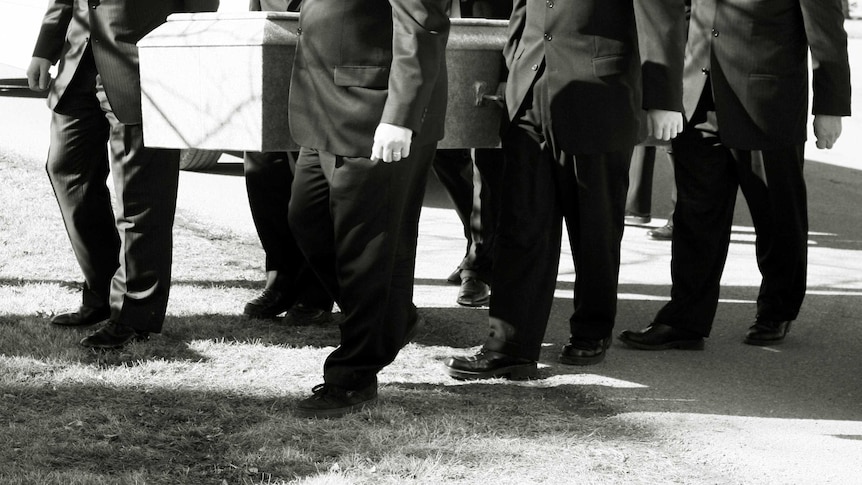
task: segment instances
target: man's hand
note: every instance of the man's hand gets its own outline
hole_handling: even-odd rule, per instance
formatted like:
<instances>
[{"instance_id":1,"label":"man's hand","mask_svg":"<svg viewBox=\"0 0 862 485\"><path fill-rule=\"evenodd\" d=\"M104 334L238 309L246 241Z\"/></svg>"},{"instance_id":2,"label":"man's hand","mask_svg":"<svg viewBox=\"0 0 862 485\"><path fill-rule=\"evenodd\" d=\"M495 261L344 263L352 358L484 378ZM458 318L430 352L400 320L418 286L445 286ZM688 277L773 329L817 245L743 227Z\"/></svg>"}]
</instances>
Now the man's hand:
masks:
<instances>
[{"instance_id":1,"label":"man's hand","mask_svg":"<svg viewBox=\"0 0 862 485\"><path fill-rule=\"evenodd\" d=\"M375 161L382 160L386 163L400 160L409 157L413 131L404 127L384 123L380 123L375 131L374 142L372 149L371 160Z\"/></svg>"},{"instance_id":2,"label":"man's hand","mask_svg":"<svg viewBox=\"0 0 862 485\"><path fill-rule=\"evenodd\" d=\"M816 139L816 147L820 149L831 149L841 134L842 128L842 121L840 116L826 115L815 115L813 123L814 132Z\"/></svg>"},{"instance_id":3,"label":"man's hand","mask_svg":"<svg viewBox=\"0 0 862 485\"><path fill-rule=\"evenodd\" d=\"M33 57L26 71L28 80L29 89L36 91L44 91L48 88L50 80L49 70L52 64L50 60L38 57Z\"/></svg>"},{"instance_id":4,"label":"man's hand","mask_svg":"<svg viewBox=\"0 0 862 485\"><path fill-rule=\"evenodd\" d=\"M655 109L647 110L647 124L648 134L657 140L668 141L674 138L683 131L683 115L679 112Z\"/></svg>"}]
</instances>

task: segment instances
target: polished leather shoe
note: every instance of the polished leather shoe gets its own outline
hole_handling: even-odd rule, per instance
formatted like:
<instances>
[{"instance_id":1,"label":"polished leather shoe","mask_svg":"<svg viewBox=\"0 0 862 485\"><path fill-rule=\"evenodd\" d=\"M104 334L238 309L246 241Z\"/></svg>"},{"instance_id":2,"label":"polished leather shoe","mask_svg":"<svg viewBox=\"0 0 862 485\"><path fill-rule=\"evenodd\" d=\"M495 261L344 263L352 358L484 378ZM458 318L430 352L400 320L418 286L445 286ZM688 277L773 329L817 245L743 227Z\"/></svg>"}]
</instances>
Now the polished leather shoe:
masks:
<instances>
[{"instance_id":1,"label":"polished leather shoe","mask_svg":"<svg viewBox=\"0 0 862 485\"><path fill-rule=\"evenodd\" d=\"M626 225L641 225L648 224L651 220L651 214L638 214L630 211L626 211L624 220Z\"/></svg>"},{"instance_id":2,"label":"polished leather shoe","mask_svg":"<svg viewBox=\"0 0 862 485\"><path fill-rule=\"evenodd\" d=\"M461 279L461 269L460 267L456 267L454 271L447 277L447 281L449 284L456 285L460 284L462 280Z\"/></svg>"},{"instance_id":3,"label":"polished leather shoe","mask_svg":"<svg viewBox=\"0 0 862 485\"><path fill-rule=\"evenodd\" d=\"M288 310L283 320L286 325L293 326L300 326L323 325L332 322L333 318L331 311L310 306L303 303L296 303Z\"/></svg>"},{"instance_id":4,"label":"polished leather shoe","mask_svg":"<svg viewBox=\"0 0 862 485\"><path fill-rule=\"evenodd\" d=\"M315 386L312 390L312 395L300 401L295 409L294 414L299 417L316 418L337 418L349 413L360 411L374 404L377 399L377 382L358 390L352 390L326 383Z\"/></svg>"},{"instance_id":5,"label":"polished leather shoe","mask_svg":"<svg viewBox=\"0 0 862 485\"><path fill-rule=\"evenodd\" d=\"M54 325L69 327L76 326L87 326L99 323L110 318L110 308L107 306L95 308L97 307L81 306L77 311L55 315L50 321Z\"/></svg>"},{"instance_id":6,"label":"polished leather shoe","mask_svg":"<svg viewBox=\"0 0 862 485\"><path fill-rule=\"evenodd\" d=\"M672 240L673 234L673 223L668 223L661 227L651 230L647 232L647 236L652 239L659 240Z\"/></svg>"},{"instance_id":7,"label":"polished leather shoe","mask_svg":"<svg viewBox=\"0 0 862 485\"><path fill-rule=\"evenodd\" d=\"M462 279L460 290L456 302L460 305L470 307L477 307L488 306L490 299L490 286L477 278L471 276L467 276Z\"/></svg>"},{"instance_id":8,"label":"polished leather shoe","mask_svg":"<svg viewBox=\"0 0 862 485\"><path fill-rule=\"evenodd\" d=\"M281 291L271 288L266 288L258 296L247 303L244 308L243 314L248 317L252 318L267 319L275 318L282 313L286 312L291 307L293 302L284 295Z\"/></svg>"},{"instance_id":9,"label":"polished leather shoe","mask_svg":"<svg viewBox=\"0 0 862 485\"><path fill-rule=\"evenodd\" d=\"M611 337L599 340L583 339L570 339L570 343L564 347L559 357L559 361L564 364L571 365L591 365L599 363L604 359L611 342Z\"/></svg>"},{"instance_id":10,"label":"polished leather shoe","mask_svg":"<svg viewBox=\"0 0 862 485\"><path fill-rule=\"evenodd\" d=\"M102 327L91 335L81 340L80 344L83 346L98 349L113 349L122 347L130 343L140 341L144 341L149 338L149 334L145 332L138 332L128 325L113 321L109 321L106 325Z\"/></svg>"},{"instance_id":11,"label":"polished leather shoe","mask_svg":"<svg viewBox=\"0 0 862 485\"><path fill-rule=\"evenodd\" d=\"M537 374L537 363L531 360L512 357L501 353L488 350L483 348L473 356L461 357L450 357L444 363L446 373L453 378L461 380L473 380L504 377L514 380L521 380L534 378Z\"/></svg>"},{"instance_id":12,"label":"polished leather shoe","mask_svg":"<svg viewBox=\"0 0 862 485\"><path fill-rule=\"evenodd\" d=\"M790 330L792 321L757 321L754 325L750 327L743 342L750 345L763 346L775 344L782 342Z\"/></svg>"},{"instance_id":13,"label":"polished leather shoe","mask_svg":"<svg viewBox=\"0 0 862 485\"><path fill-rule=\"evenodd\" d=\"M670 349L693 350L703 350L704 346L704 341L703 337L695 333L684 330L678 329L668 325L659 323L653 323L644 329L637 331L625 330L617 338L629 346L637 349L648 350L663 350Z\"/></svg>"}]
</instances>

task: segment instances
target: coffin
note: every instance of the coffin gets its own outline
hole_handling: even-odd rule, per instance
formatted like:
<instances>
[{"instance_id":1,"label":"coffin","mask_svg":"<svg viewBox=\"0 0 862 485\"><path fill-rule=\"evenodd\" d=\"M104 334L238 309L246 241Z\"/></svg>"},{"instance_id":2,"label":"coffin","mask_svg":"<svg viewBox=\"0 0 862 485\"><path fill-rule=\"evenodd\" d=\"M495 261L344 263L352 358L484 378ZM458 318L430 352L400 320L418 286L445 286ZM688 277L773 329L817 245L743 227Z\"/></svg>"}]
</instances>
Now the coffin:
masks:
<instances>
[{"instance_id":1,"label":"coffin","mask_svg":"<svg viewBox=\"0 0 862 485\"><path fill-rule=\"evenodd\" d=\"M139 42L144 137L146 145L154 147L247 151L280 151L298 149L288 131L288 89L296 42L298 14L277 12L246 12L242 13L215 13L175 14ZM500 104L493 101L503 70L501 51L506 38L506 20L453 19L447 50L449 90L445 137L438 146L442 148L486 148L499 146L498 132L502 111Z\"/></svg>"}]
</instances>

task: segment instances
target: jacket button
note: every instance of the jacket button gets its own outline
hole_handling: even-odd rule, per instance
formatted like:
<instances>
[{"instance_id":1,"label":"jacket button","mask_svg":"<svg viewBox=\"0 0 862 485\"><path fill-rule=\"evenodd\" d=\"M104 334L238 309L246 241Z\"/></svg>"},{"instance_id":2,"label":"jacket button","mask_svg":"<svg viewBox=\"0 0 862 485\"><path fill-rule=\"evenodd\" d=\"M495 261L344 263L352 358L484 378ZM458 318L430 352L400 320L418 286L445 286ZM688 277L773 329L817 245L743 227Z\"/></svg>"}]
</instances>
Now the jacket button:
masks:
<instances>
[{"instance_id":1,"label":"jacket button","mask_svg":"<svg viewBox=\"0 0 862 485\"><path fill-rule=\"evenodd\" d=\"M545 33L544 36L545 39L549 41L552 40L553 37L552 34L548 33Z\"/></svg>"},{"instance_id":2,"label":"jacket button","mask_svg":"<svg viewBox=\"0 0 862 485\"><path fill-rule=\"evenodd\" d=\"M715 30L717 29L712 29L712 33L714 37L718 37L719 35L719 31Z\"/></svg>"},{"instance_id":3,"label":"jacket button","mask_svg":"<svg viewBox=\"0 0 862 485\"><path fill-rule=\"evenodd\" d=\"M533 71L537 71L539 66L536 64L535 64L531 66L531 68Z\"/></svg>"},{"instance_id":4,"label":"jacket button","mask_svg":"<svg viewBox=\"0 0 862 485\"><path fill-rule=\"evenodd\" d=\"M702 68L701 71L704 75L707 75L709 73L709 69L707 68Z\"/></svg>"}]
</instances>

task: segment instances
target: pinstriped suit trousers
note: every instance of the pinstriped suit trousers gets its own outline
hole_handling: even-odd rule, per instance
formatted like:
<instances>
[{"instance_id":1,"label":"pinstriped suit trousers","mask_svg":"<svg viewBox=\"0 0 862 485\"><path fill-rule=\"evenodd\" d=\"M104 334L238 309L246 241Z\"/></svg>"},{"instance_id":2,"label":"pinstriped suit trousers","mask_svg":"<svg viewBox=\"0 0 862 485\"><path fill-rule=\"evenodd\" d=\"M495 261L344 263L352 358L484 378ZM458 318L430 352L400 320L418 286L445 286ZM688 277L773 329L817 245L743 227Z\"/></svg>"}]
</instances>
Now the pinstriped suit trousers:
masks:
<instances>
[{"instance_id":1,"label":"pinstriped suit trousers","mask_svg":"<svg viewBox=\"0 0 862 485\"><path fill-rule=\"evenodd\" d=\"M129 325L139 332L160 332L164 320L170 287L172 255L172 230L177 196L179 154L177 150L144 148L142 126L122 124L114 115L100 82L89 48L72 81L52 114L51 141L46 167L73 250L84 275L83 305L94 307L110 306L112 320ZM113 177L116 199L115 210L106 184L109 173Z\"/></svg>"}]
</instances>

